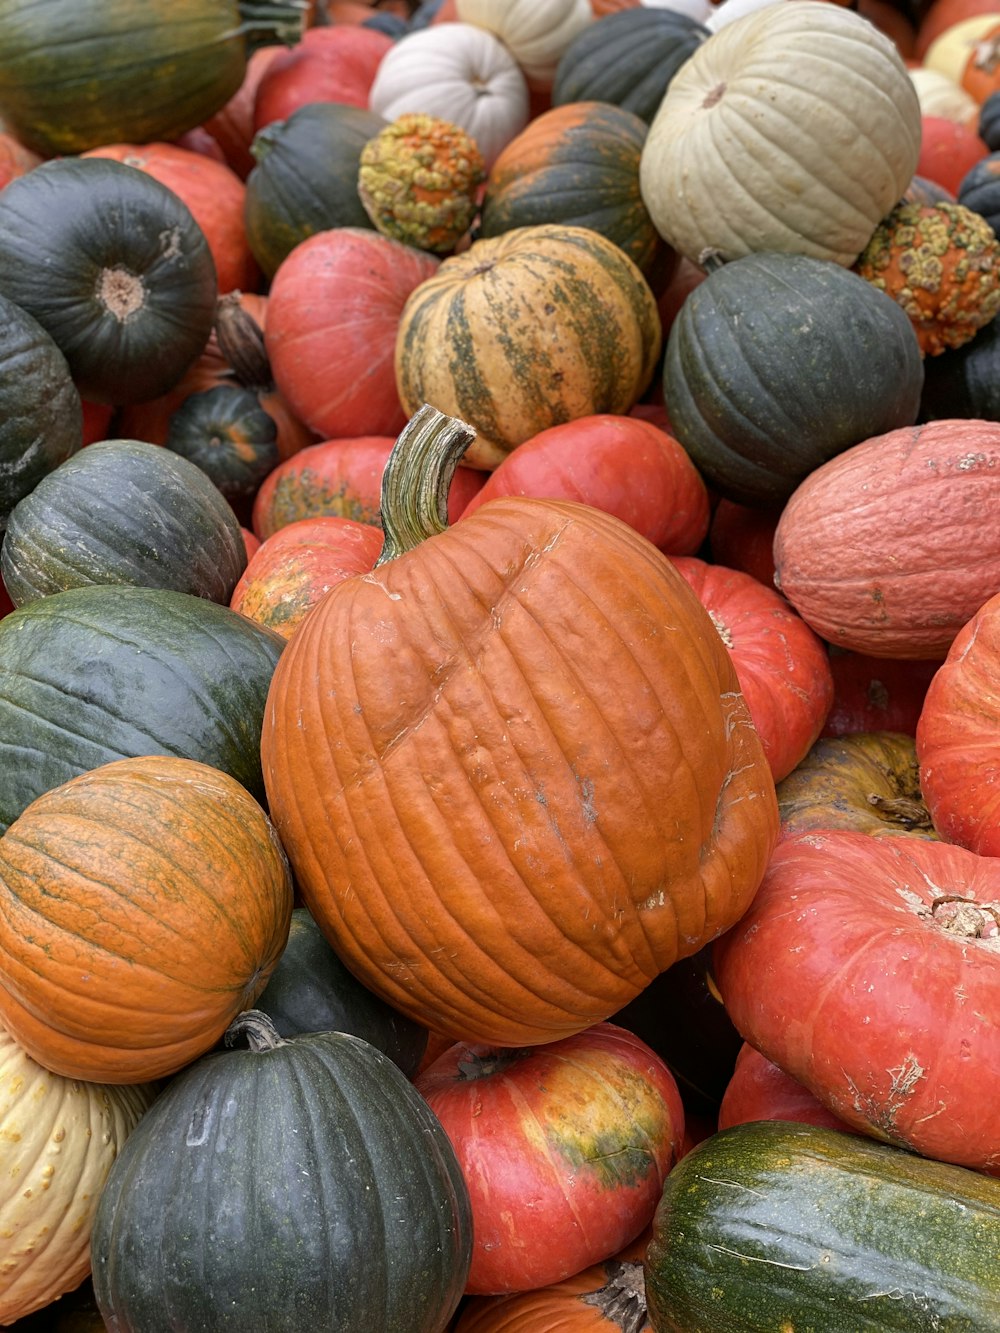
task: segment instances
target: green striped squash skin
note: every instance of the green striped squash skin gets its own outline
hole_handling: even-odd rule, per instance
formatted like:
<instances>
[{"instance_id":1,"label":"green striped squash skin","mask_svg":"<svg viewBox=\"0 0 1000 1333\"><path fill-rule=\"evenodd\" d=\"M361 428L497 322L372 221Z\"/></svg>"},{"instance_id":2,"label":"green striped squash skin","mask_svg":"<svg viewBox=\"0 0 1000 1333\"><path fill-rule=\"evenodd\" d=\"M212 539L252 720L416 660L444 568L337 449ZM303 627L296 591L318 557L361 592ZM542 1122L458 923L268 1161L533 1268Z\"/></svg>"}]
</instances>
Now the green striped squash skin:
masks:
<instances>
[{"instance_id":1,"label":"green striped squash skin","mask_svg":"<svg viewBox=\"0 0 1000 1333\"><path fill-rule=\"evenodd\" d=\"M432 1110L401 1071L383 1054L354 1035L316 1032L265 1050L233 1050L205 1056L175 1078L141 1122L116 1161L100 1198L92 1238L93 1282L99 1308L109 1328L140 1333L234 1329L246 1333L310 1330L320 1333L438 1333L447 1327L464 1289L471 1257L472 1227L468 1192L451 1144Z\"/></svg>"},{"instance_id":2,"label":"green striped squash skin","mask_svg":"<svg viewBox=\"0 0 1000 1333\"><path fill-rule=\"evenodd\" d=\"M462 459L471 467L494 469L511 450L548 427L598 413L627 413L649 384L659 356L662 334L656 299L639 269L618 246L586 227L544 224L523 227L474 242L467 251L444 260L435 273L413 290L402 311L395 349L397 387L404 410L411 415L425 402L474 426L478 435Z\"/></svg>"},{"instance_id":3,"label":"green striped squash skin","mask_svg":"<svg viewBox=\"0 0 1000 1333\"><path fill-rule=\"evenodd\" d=\"M779 507L810 472L841 452L872 437L916 422L923 382L923 362L913 326L901 307L855 274L837 264L800 255L759 252L721 265L691 292L670 328L663 368L664 395L675 434L709 483L725 498L754 507Z\"/></svg>"},{"instance_id":4,"label":"green striped squash skin","mask_svg":"<svg viewBox=\"0 0 1000 1333\"><path fill-rule=\"evenodd\" d=\"M232 775L263 803L264 797L259 750L264 707L270 680L285 640L226 607L186 593L157 589L91 585L47 596L7 615L0 623L0 828L5 829L36 797L76 775L116 759L151 754L170 754L201 761Z\"/></svg>"},{"instance_id":5,"label":"green striped squash skin","mask_svg":"<svg viewBox=\"0 0 1000 1333\"><path fill-rule=\"evenodd\" d=\"M11 510L45 475L77 451L83 444L82 404L63 355L46 331L27 311L0 294L0 531L5 527Z\"/></svg>"},{"instance_id":6,"label":"green striped squash skin","mask_svg":"<svg viewBox=\"0 0 1000 1333\"><path fill-rule=\"evenodd\" d=\"M617 105L639 116L647 124L652 120L675 73L709 35L707 28L683 14L667 8L635 7L611 14L585 27L566 49L557 67L551 98L553 106L589 100Z\"/></svg>"},{"instance_id":7,"label":"green striped squash skin","mask_svg":"<svg viewBox=\"0 0 1000 1333\"><path fill-rule=\"evenodd\" d=\"M669 1175L655 1217L644 1269L651 1322L657 1333L865 1333L886 1330L925 1333L980 1333L1000 1327L1000 1180L836 1131L779 1120L737 1125L701 1142Z\"/></svg>"},{"instance_id":8,"label":"green striped squash skin","mask_svg":"<svg viewBox=\"0 0 1000 1333\"><path fill-rule=\"evenodd\" d=\"M94 443L44 477L12 511L0 556L0 572L13 602L18 606L68 588L101 583L175 589L227 605L246 564L246 549L235 513L204 472L193 463L159 446L130 440L111 440Z\"/></svg>"},{"instance_id":9,"label":"green striped squash skin","mask_svg":"<svg viewBox=\"0 0 1000 1333\"><path fill-rule=\"evenodd\" d=\"M296 245L318 232L344 227L376 230L359 197L357 186L361 153L366 143L388 123L381 117L365 109L337 103L310 103L296 110L287 120L275 122L258 131L251 148L257 163L247 179L244 215L247 239L255 258L267 277L273 277L280 263Z\"/></svg>"},{"instance_id":10,"label":"green striped squash skin","mask_svg":"<svg viewBox=\"0 0 1000 1333\"><path fill-rule=\"evenodd\" d=\"M168 10L146 0L31 0L0 0L0 116L19 140L43 156L75 153L109 143L169 140L202 123L224 105L241 84L247 63L237 0L171 0Z\"/></svg>"},{"instance_id":11,"label":"green striped squash skin","mask_svg":"<svg viewBox=\"0 0 1000 1333\"><path fill-rule=\"evenodd\" d=\"M503 150L491 169L483 202L479 236L491 237L521 226L555 223L592 228L621 247L645 274L668 248L656 231L639 191L639 161L648 126L632 112L602 102L586 101L553 108L535 119Z\"/></svg>"}]
</instances>

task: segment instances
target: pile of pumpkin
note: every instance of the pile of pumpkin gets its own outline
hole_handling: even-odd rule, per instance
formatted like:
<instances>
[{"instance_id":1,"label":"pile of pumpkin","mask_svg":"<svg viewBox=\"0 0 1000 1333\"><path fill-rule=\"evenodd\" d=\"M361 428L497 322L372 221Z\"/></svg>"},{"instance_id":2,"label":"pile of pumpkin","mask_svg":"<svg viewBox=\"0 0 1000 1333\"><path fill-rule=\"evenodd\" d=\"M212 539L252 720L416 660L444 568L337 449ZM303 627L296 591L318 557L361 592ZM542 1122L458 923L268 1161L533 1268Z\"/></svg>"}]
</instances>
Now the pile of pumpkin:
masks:
<instances>
[{"instance_id":1,"label":"pile of pumpkin","mask_svg":"<svg viewBox=\"0 0 1000 1333\"><path fill-rule=\"evenodd\" d=\"M154 15L136 0L0 0L0 1324L28 1329L370 1329L425 1333L567 1329L992 1328L1000 1320L1000 559L1000 22L988 2L684 0L655 9L625 0L176 1Z\"/></svg>"}]
</instances>

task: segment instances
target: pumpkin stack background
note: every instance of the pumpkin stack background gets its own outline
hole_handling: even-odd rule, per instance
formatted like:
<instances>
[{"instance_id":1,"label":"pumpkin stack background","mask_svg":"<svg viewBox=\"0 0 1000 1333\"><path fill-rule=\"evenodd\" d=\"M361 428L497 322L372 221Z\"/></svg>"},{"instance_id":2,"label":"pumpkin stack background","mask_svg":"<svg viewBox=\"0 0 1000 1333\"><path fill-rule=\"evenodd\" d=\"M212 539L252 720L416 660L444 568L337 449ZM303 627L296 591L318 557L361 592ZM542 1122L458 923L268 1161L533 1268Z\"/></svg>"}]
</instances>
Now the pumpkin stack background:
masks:
<instances>
[{"instance_id":1,"label":"pumpkin stack background","mask_svg":"<svg viewBox=\"0 0 1000 1333\"><path fill-rule=\"evenodd\" d=\"M921 1329L1000 1326L994 1275L1000 1248L1000 634L1000 240L1000 23L988 0L684 0L648 7L635 0L184 0L153 19L136 0L0 0L0 1321L19 1330L224 1328L473 1333L495 1330L854 1327Z\"/></svg>"}]
</instances>

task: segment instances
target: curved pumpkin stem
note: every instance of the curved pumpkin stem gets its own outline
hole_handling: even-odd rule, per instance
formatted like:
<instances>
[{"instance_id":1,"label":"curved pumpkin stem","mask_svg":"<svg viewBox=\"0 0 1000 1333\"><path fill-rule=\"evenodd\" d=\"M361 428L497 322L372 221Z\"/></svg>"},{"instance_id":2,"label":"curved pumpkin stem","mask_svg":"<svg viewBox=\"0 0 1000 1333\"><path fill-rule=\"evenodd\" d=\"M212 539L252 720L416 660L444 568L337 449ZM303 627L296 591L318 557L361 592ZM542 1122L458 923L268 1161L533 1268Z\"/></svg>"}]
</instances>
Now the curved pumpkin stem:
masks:
<instances>
[{"instance_id":1,"label":"curved pumpkin stem","mask_svg":"<svg viewBox=\"0 0 1000 1333\"><path fill-rule=\"evenodd\" d=\"M237 1015L228 1026L224 1035L224 1042L227 1047L233 1047L240 1037L244 1037L250 1050L256 1053L274 1049L286 1043L277 1031L270 1017L261 1011L252 1008Z\"/></svg>"},{"instance_id":2,"label":"curved pumpkin stem","mask_svg":"<svg viewBox=\"0 0 1000 1333\"><path fill-rule=\"evenodd\" d=\"M414 548L427 538L447 529L447 499L452 478L461 458L475 438L476 431L464 421L446 415L425 402L414 414L399 435L387 461L382 480L380 515L385 536L383 549L375 568Z\"/></svg>"}]
</instances>

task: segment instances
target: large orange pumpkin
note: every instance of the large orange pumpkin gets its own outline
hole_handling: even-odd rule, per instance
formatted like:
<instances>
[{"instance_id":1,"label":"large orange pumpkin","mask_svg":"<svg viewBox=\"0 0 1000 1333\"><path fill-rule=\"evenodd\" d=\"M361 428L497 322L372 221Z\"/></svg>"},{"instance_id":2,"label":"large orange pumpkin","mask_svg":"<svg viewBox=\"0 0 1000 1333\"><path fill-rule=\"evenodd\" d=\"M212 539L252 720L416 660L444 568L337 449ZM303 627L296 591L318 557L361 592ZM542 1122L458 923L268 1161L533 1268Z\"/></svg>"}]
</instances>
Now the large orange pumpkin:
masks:
<instances>
[{"instance_id":1,"label":"large orange pumpkin","mask_svg":"<svg viewBox=\"0 0 1000 1333\"><path fill-rule=\"evenodd\" d=\"M291 879L284 853L263 810L234 778L197 761L161 755L117 760L80 775L35 799L0 839L0 1021L41 1066L67 1077L114 1084L141 1082L172 1073L211 1048L233 1018L261 993L287 939L292 905Z\"/></svg>"},{"instance_id":2,"label":"large orange pumpkin","mask_svg":"<svg viewBox=\"0 0 1000 1333\"><path fill-rule=\"evenodd\" d=\"M352 973L395 1006L437 1031L504 1046L539 1044L581 1031L620 1009L677 959L691 954L741 916L756 889L778 833L774 786L727 653L707 613L664 555L624 523L590 506L518 497L499 499L444 530L437 501L471 432L427 407L403 431L382 484L386 550L373 572L337 585L295 632L278 663L266 708L262 751L269 805L308 907ZM415 510L413 481L424 487Z\"/></svg>"}]
</instances>

